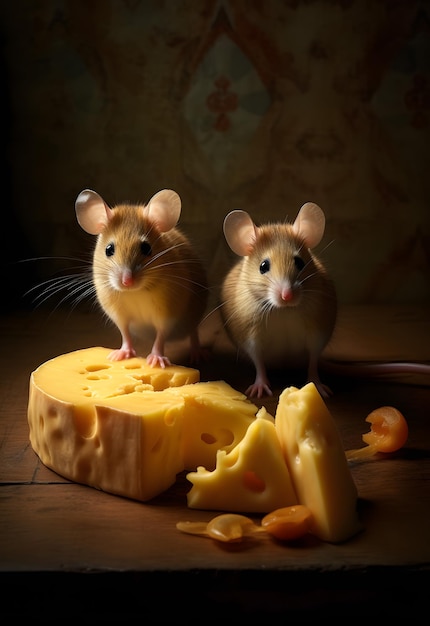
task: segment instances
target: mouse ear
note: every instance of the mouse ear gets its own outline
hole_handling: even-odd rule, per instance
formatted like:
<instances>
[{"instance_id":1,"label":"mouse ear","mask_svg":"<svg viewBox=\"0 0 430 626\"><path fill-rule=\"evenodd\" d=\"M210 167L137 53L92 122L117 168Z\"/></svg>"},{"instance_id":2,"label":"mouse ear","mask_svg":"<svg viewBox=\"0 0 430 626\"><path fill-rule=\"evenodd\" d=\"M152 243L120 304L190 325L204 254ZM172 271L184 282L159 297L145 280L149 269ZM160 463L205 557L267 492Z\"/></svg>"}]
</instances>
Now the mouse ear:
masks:
<instances>
[{"instance_id":1,"label":"mouse ear","mask_svg":"<svg viewBox=\"0 0 430 626\"><path fill-rule=\"evenodd\" d=\"M80 226L88 233L94 235L100 234L105 227L112 215L112 211L104 201L102 197L97 193L89 189L84 189L78 196L75 202L75 208L77 220Z\"/></svg>"},{"instance_id":2,"label":"mouse ear","mask_svg":"<svg viewBox=\"0 0 430 626\"><path fill-rule=\"evenodd\" d=\"M257 228L249 214L241 210L233 210L224 218L223 229L226 240L233 252L240 256L248 256L252 251L257 235Z\"/></svg>"},{"instance_id":3,"label":"mouse ear","mask_svg":"<svg viewBox=\"0 0 430 626\"><path fill-rule=\"evenodd\" d=\"M175 191L168 189L164 189L155 194L150 200L145 209L146 214L157 226L161 232L166 232L175 227L179 219L181 211L181 201L180 197Z\"/></svg>"},{"instance_id":4,"label":"mouse ear","mask_svg":"<svg viewBox=\"0 0 430 626\"><path fill-rule=\"evenodd\" d=\"M318 245L323 236L325 228L325 216L321 208L317 204L310 202L306 202L301 208L293 225L293 230L303 238L308 248L311 249Z\"/></svg>"}]
</instances>

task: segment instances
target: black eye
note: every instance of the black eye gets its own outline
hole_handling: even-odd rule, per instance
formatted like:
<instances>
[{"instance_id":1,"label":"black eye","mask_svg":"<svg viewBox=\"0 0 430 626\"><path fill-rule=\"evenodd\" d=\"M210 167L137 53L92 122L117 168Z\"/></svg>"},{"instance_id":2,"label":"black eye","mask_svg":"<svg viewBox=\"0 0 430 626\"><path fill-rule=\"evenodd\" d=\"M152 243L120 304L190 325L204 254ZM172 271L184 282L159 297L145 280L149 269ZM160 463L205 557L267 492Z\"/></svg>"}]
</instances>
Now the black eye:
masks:
<instances>
[{"instance_id":1,"label":"black eye","mask_svg":"<svg viewBox=\"0 0 430 626\"><path fill-rule=\"evenodd\" d=\"M259 269L261 274L263 274L267 273L270 269L270 260L268 259L266 259L261 262L260 267Z\"/></svg>"},{"instance_id":2,"label":"black eye","mask_svg":"<svg viewBox=\"0 0 430 626\"><path fill-rule=\"evenodd\" d=\"M305 264L304 260L300 257L299 256L295 256L294 258L294 262L296 267L298 271L300 271L304 268Z\"/></svg>"},{"instance_id":3,"label":"black eye","mask_svg":"<svg viewBox=\"0 0 430 626\"><path fill-rule=\"evenodd\" d=\"M152 250L150 245L147 241L143 241L140 245L140 248L142 255L147 256L148 256L151 254Z\"/></svg>"},{"instance_id":4,"label":"black eye","mask_svg":"<svg viewBox=\"0 0 430 626\"><path fill-rule=\"evenodd\" d=\"M114 255L115 251L115 246L113 243L109 243L106 247L105 252L106 256L109 257Z\"/></svg>"}]
</instances>

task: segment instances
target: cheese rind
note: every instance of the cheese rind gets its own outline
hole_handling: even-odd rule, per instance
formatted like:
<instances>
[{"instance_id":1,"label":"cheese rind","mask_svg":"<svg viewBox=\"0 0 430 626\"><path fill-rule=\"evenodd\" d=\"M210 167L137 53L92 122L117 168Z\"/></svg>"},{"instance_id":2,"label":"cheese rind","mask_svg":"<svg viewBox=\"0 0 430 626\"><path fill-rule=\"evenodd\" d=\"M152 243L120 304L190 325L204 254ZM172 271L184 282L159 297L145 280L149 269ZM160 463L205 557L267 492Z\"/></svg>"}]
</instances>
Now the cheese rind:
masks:
<instances>
[{"instance_id":1,"label":"cheese rind","mask_svg":"<svg viewBox=\"0 0 430 626\"><path fill-rule=\"evenodd\" d=\"M336 423L313 383L309 383L300 389L293 387L286 388L280 395L275 417L276 428L285 459L291 475L300 504L304 504L311 510L313 518L311 529L313 533L323 540L334 543L345 541L358 532L361 528L357 513L357 490L350 471Z\"/></svg>"},{"instance_id":2,"label":"cheese rind","mask_svg":"<svg viewBox=\"0 0 430 626\"><path fill-rule=\"evenodd\" d=\"M273 417L262 408L257 414L257 419L250 424L243 438L232 451L218 450L216 458L216 470L210 471L199 465L197 471L188 473L187 478L193 485L187 496L188 508L207 509L254 513L267 513L276 509L297 503L297 499L276 431Z\"/></svg>"},{"instance_id":3,"label":"cheese rind","mask_svg":"<svg viewBox=\"0 0 430 626\"><path fill-rule=\"evenodd\" d=\"M41 365L30 376L28 419L31 445L44 464L66 478L116 494L147 502L174 484L178 473L195 466L196 459L215 466L217 448L225 445L228 451L242 438L258 410L246 397L228 386L224 381L199 382L199 370L173 365L164 369L148 366L145 359L137 358L121 361L108 360L109 349L89 348L59 356Z\"/></svg>"}]
</instances>

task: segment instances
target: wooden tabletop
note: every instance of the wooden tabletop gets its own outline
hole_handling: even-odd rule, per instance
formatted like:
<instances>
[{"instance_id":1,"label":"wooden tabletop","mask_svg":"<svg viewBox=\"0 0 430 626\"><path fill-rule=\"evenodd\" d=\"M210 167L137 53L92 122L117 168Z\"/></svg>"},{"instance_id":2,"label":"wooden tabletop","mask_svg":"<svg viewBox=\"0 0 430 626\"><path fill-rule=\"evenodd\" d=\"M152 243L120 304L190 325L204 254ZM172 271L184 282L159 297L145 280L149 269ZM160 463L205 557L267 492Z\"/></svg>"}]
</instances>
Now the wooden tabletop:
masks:
<instances>
[{"instance_id":1,"label":"wooden tabletop","mask_svg":"<svg viewBox=\"0 0 430 626\"><path fill-rule=\"evenodd\" d=\"M149 606L156 609L149 623L164 623L171 612L191 623L210 623L238 615L250 624L272 617L300 615L318 618L322 611L347 618L360 615L409 617L418 615L428 601L420 586L430 581L430 388L382 381L350 380L338 377L329 381L335 394L326 402L339 427L345 449L362 447L361 435L370 429L364 418L378 406L391 405L403 412L409 424L409 441L400 452L350 466L359 491L359 513L365 530L344 544L326 544L310 536L293 544L283 544L260 534L257 539L231 545L180 533L175 524L182 520L210 520L216 513L187 509L185 496L190 486L183 474L169 491L147 503L133 501L70 482L45 467L30 446L26 412L30 372L45 361L66 352L96 345L115 347L120 341L116 330L104 323L98 311L21 311L5 313L1 318L0 513L0 587L5 613L43 616L53 608L53 599L63 602L68 615L79 614L85 607L99 616L143 617ZM217 348L218 333L211 330L213 356L200 366L201 380L223 379L242 392L252 378L252 368L237 362L234 353ZM257 402L274 415L279 394L289 384L300 386L300 380L277 380L274 396ZM182 358L183 344L172 347L176 363ZM12 600L13 589L20 589L22 602Z\"/></svg>"}]
</instances>

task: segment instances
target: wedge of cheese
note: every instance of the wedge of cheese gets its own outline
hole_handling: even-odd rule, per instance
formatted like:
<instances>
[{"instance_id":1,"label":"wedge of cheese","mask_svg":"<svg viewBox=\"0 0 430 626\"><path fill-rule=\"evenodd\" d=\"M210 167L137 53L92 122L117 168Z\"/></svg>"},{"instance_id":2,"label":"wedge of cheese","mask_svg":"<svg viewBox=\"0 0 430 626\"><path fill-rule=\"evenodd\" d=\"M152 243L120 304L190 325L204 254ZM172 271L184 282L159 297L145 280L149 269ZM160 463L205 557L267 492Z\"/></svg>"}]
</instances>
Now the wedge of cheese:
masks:
<instances>
[{"instance_id":1,"label":"wedge of cheese","mask_svg":"<svg viewBox=\"0 0 430 626\"><path fill-rule=\"evenodd\" d=\"M109 348L94 347L61 355L41 365L30 376L28 419L31 445L43 463L64 477L115 494L143 501L150 500L174 484L178 473L202 463L215 467L217 450L222 447L229 452L244 436L258 410L247 398L227 385L224 381L200 382L199 370L174 365L164 369L149 367L145 359L137 358L120 361L108 361Z\"/></svg>"},{"instance_id":2,"label":"wedge of cheese","mask_svg":"<svg viewBox=\"0 0 430 626\"><path fill-rule=\"evenodd\" d=\"M300 389L293 387L286 388L280 396L275 416L276 428L286 463L289 468L299 503L307 506L313 514L312 532L324 541L336 543L347 540L361 529L357 513L357 490L348 465L338 429L332 416L313 383L309 383Z\"/></svg>"},{"instance_id":3,"label":"wedge of cheese","mask_svg":"<svg viewBox=\"0 0 430 626\"><path fill-rule=\"evenodd\" d=\"M192 508L254 513L267 513L279 508L296 504L297 499L276 431L273 417L263 407L257 414L257 419L252 422L242 440L229 453L225 450L218 450L216 458L216 470L210 471L203 466L198 466L197 471L188 473L187 478L193 485L187 496L188 507Z\"/></svg>"}]
</instances>

